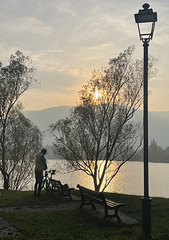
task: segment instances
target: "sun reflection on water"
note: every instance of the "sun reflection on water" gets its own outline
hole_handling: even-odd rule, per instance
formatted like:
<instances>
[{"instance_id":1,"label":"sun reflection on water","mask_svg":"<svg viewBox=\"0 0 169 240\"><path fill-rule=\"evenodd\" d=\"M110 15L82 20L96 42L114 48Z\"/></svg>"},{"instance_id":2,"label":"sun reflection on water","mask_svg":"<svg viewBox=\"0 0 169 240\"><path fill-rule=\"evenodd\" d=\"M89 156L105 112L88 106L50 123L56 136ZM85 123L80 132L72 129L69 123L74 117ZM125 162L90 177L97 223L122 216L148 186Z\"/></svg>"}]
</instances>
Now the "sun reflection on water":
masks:
<instances>
[{"instance_id":1,"label":"sun reflection on water","mask_svg":"<svg viewBox=\"0 0 169 240\"><path fill-rule=\"evenodd\" d=\"M143 162L126 162L121 168L119 172L105 191L110 192L143 196ZM169 198L169 191L165 190L169 188L169 163L149 163L149 187L150 197L162 197ZM67 174L62 174L58 171L61 165L63 165L62 160L48 160L48 169L56 169L57 171L56 175L54 175L54 178L60 180L63 184L66 183L71 187L76 188L77 184L80 184L94 190L92 179L88 176L82 172L75 172ZM34 178L27 188L27 190L33 190L34 184Z\"/></svg>"},{"instance_id":2,"label":"sun reflection on water","mask_svg":"<svg viewBox=\"0 0 169 240\"><path fill-rule=\"evenodd\" d=\"M127 163L123 165L118 173L114 178L110 184L106 189L107 192L111 192L124 193L140 195L140 192L142 192L143 185L142 172L143 170L141 161L140 163L131 162L127 162ZM70 186L76 188L77 184L79 184L88 187L86 188L94 189L92 178L87 175L81 171L77 171L79 172L74 172L67 174L61 174L57 171L55 177L53 178L61 180L61 182L65 183L69 183ZM60 161L55 161L55 169L60 169L59 165L57 164L62 164L62 162ZM115 164L113 167L112 165L112 170L116 166ZM136 186L136 180L137 182L137 189Z\"/></svg>"}]
</instances>

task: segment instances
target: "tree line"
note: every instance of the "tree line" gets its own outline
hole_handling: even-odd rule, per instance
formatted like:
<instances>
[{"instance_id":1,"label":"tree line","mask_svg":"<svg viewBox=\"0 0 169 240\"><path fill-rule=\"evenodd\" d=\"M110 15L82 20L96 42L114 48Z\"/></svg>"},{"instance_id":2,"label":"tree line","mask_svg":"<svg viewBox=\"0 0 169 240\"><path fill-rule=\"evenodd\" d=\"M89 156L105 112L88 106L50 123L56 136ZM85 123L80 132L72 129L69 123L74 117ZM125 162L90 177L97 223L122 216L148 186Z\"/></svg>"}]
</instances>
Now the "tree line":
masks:
<instances>
[{"instance_id":1,"label":"tree line","mask_svg":"<svg viewBox=\"0 0 169 240\"><path fill-rule=\"evenodd\" d=\"M149 156L149 160L150 162L161 163L169 163L169 147L168 147L164 149L160 146L158 144L155 140L156 139L153 139L150 144L148 150ZM143 149L141 149L133 156L132 161L143 161Z\"/></svg>"},{"instance_id":2,"label":"tree line","mask_svg":"<svg viewBox=\"0 0 169 240\"><path fill-rule=\"evenodd\" d=\"M169 147L167 147L164 149L160 146L158 144L155 139L153 139L150 144L148 150L149 156L149 160L150 162L161 163L169 163ZM46 145L45 148L48 149L47 158L50 159L57 159L59 160L63 158L57 154L54 150L54 147L49 145ZM143 161L143 149L141 146L140 148L134 155L131 159L130 161Z\"/></svg>"}]
</instances>

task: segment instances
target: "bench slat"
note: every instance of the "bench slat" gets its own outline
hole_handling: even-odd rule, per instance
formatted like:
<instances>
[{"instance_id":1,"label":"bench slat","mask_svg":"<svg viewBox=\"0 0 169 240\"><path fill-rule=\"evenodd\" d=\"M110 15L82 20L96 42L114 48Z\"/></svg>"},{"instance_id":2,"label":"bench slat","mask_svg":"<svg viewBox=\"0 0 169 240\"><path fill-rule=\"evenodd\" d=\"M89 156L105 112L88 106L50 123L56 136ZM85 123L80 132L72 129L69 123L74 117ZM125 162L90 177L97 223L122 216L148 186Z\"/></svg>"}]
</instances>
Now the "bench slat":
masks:
<instances>
[{"instance_id":1,"label":"bench slat","mask_svg":"<svg viewBox=\"0 0 169 240\"><path fill-rule=\"evenodd\" d=\"M107 206L112 207L124 206L124 204L122 203L117 203L112 201L108 199L105 199Z\"/></svg>"}]
</instances>

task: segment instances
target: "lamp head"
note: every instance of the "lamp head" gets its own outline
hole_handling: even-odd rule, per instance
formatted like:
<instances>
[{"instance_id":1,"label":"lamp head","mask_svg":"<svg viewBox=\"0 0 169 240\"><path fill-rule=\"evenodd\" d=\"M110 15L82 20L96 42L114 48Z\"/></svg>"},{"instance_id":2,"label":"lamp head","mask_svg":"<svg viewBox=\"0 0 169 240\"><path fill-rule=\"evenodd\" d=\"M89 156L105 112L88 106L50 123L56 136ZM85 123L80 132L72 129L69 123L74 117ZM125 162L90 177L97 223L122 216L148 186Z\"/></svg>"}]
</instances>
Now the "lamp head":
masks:
<instances>
[{"instance_id":1,"label":"lamp head","mask_svg":"<svg viewBox=\"0 0 169 240\"><path fill-rule=\"evenodd\" d=\"M157 13L155 12L150 8L149 9L150 5L147 3L145 3L142 7L144 8L140 10L139 10L138 14L135 14L135 22L137 23L138 27L138 28L140 39L141 40L144 42L146 40L151 41L149 40L153 38L153 35L155 26L155 22L157 22Z\"/></svg>"}]
</instances>

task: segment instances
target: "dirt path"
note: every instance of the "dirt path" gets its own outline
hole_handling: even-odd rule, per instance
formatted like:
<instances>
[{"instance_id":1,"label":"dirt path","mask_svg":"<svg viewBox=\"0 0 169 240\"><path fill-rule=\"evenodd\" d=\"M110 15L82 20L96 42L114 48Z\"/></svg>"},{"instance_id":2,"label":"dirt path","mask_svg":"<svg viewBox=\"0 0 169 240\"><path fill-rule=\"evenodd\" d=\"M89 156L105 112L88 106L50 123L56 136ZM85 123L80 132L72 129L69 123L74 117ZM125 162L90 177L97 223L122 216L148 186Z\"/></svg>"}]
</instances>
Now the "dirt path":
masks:
<instances>
[{"instance_id":1,"label":"dirt path","mask_svg":"<svg viewBox=\"0 0 169 240\"><path fill-rule=\"evenodd\" d=\"M73 202L66 202L59 204L55 206L28 206L12 207L2 207L0 208L0 212L36 212L49 211L53 211L66 210L78 208L80 206L80 202L75 201L77 202L71 201Z\"/></svg>"}]
</instances>

